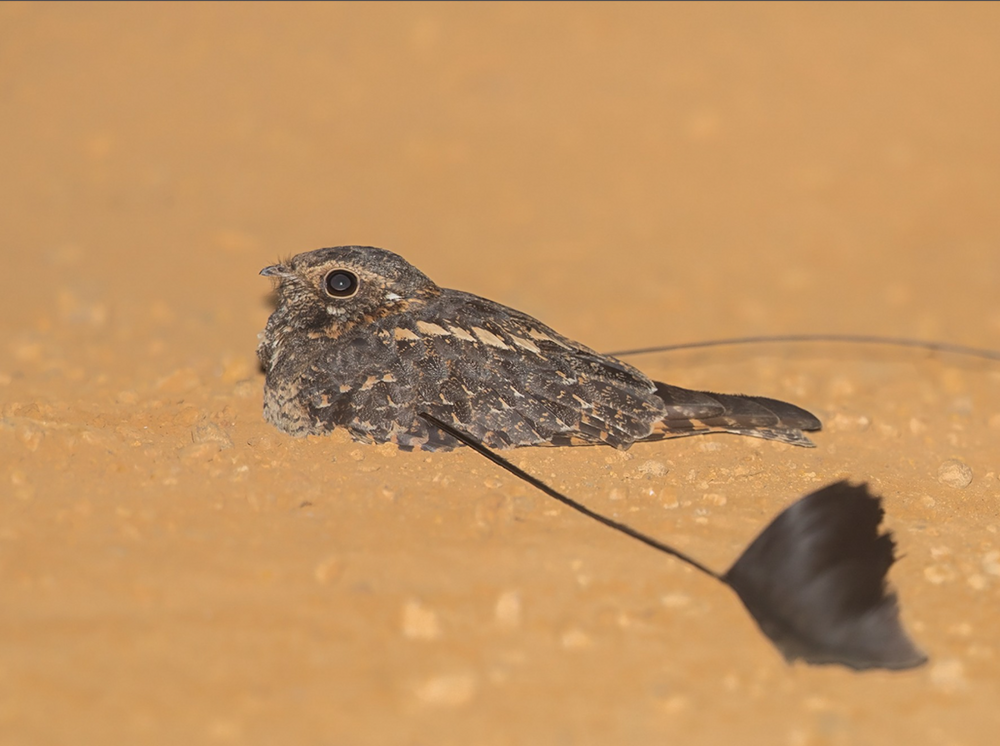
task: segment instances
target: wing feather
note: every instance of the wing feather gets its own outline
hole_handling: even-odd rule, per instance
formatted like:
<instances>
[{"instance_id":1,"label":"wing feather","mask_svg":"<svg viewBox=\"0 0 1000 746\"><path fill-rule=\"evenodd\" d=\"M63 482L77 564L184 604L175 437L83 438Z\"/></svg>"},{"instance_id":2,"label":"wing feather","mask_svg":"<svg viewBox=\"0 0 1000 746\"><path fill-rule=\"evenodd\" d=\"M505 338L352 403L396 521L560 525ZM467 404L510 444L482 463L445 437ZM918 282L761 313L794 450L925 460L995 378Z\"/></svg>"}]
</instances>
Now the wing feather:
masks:
<instances>
[{"instance_id":1,"label":"wing feather","mask_svg":"<svg viewBox=\"0 0 1000 746\"><path fill-rule=\"evenodd\" d=\"M303 384L313 393L311 400L337 390L336 401L312 409L311 416L332 426L345 426L363 439L391 440L405 447L440 448L458 445L450 437L432 430L418 415L422 410L459 426L489 446L497 448L565 442L606 443L621 448L650 435L654 423L665 416L664 404L655 393L655 385L637 370L569 340L527 315L473 295L445 290L433 308L434 334L421 330L420 316L404 315L382 319L374 333L370 327L355 340L331 347Z\"/></svg>"}]
</instances>

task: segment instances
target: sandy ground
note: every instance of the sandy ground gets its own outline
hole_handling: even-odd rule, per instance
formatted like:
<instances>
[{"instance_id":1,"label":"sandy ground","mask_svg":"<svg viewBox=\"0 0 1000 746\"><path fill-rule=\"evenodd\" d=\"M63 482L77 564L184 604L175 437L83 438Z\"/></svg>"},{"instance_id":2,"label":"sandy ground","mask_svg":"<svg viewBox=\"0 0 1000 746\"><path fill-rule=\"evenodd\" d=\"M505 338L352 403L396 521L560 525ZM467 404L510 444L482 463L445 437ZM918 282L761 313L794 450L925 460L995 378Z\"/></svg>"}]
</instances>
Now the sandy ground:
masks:
<instances>
[{"instance_id":1,"label":"sandy ground","mask_svg":"<svg viewBox=\"0 0 1000 746\"><path fill-rule=\"evenodd\" d=\"M868 481L882 494L903 558L891 571L907 627L932 658L921 670L886 674L786 665L725 588L564 509L470 453L412 454L333 437L293 440L263 423L254 345L270 310L268 282L256 272L279 257L334 244L365 243L397 250L437 281L515 305L598 350L758 333L843 332L919 336L1000 349L1000 9L996 5L538 6L516 5L0 5L0 236L3 261L0 339L0 742L7 744L657 744L989 744L1000 726L1000 364L918 352L833 345L777 345L635 357L647 373L679 385L784 397L817 412L827 424L812 450L727 436L638 445L625 454L602 448L518 450L517 463L588 503L724 569L770 518L799 495L841 477ZM938 469L955 458L972 470L965 488L941 481Z\"/></svg>"}]
</instances>

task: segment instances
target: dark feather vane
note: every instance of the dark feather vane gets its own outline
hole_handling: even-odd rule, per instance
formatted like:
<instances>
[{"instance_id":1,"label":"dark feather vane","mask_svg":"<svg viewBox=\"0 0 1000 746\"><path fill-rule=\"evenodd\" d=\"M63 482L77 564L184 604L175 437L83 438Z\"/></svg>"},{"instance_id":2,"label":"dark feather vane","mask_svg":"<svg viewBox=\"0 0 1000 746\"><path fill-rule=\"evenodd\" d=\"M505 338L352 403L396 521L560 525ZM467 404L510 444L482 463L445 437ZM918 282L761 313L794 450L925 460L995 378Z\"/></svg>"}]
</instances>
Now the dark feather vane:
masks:
<instances>
[{"instance_id":1,"label":"dark feather vane","mask_svg":"<svg viewBox=\"0 0 1000 746\"><path fill-rule=\"evenodd\" d=\"M924 664L928 658L909 639L900 622L897 596L887 590L886 575L895 560L892 535L878 533L883 514L879 498L871 494L865 485L852 486L846 482L837 482L801 498L774 519L723 576L688 555L625 524L609 519L559 492L492 451L467 434L425 413L424 419L476 450L483 456L567 506L604 525L678 559L734 590L758 625L789 662L799 659L811 664L838 664L857 669L908 669Z\"/></svg>"},{"instance_id":2,"label":"dark feather vane","mask_svg":"<svg viewBox=\"0 0 1000 746\"><path fill-rule=\"evenodd\" d=\"M887 591L886 574L895 560L895 544L890 534L878 532L884 514L880 498L871 494L865 485L854 486L842 480L803 497L776 517L721 579L734 589L763 631L790 661L800 658L812 664L839 663L855 668L910 668L926 661L926 656L915 647L900 626L897 594Z\"/></svg>"}]
</instances>

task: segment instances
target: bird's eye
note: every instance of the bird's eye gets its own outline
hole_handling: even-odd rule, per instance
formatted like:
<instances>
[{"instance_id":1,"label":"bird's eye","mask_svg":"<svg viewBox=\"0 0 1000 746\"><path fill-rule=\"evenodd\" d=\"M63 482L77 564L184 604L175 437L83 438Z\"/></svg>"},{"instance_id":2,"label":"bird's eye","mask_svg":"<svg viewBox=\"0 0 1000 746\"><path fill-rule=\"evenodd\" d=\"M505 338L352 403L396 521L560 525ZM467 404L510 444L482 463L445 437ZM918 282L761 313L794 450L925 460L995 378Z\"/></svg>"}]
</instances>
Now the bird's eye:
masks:
<instances>
[{"instance_id":1,"label":"bird's eye","mask_svg":"<svg viewBox=\"0 0 1000 746\"><path fill-rule=\"evenodd\" d=\"M330 272L325 279L325 288L327 293L331 296L337 298L347 298L352 296L357 292L359 283L356 275L346 270L338 269Z\"/></svg>"}]
</instances>

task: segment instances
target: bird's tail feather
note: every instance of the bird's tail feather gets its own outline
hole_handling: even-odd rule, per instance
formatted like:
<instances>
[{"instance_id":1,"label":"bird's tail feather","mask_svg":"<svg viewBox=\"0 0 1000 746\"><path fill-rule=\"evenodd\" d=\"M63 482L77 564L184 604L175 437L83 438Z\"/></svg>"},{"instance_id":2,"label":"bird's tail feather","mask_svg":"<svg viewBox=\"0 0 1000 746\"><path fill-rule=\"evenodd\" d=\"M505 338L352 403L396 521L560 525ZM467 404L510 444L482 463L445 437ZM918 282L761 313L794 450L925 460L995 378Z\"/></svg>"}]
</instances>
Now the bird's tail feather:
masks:
<instances>
[{"instance_id":1,"label":"bird's tail feather","mask_svg":"<svg viewBox=\"0 0 1000 746\"><path fill-rule=\"evenodd\" d=\"M802 432L821 430L821 421L809 412L793 404L762 397L693 391L657 382L657 393L667 406L667 415L656 425L648 440L682 437L712 432L725 432L779 441L805 447L815 446Z\"/></svg>"}]
</instances>

